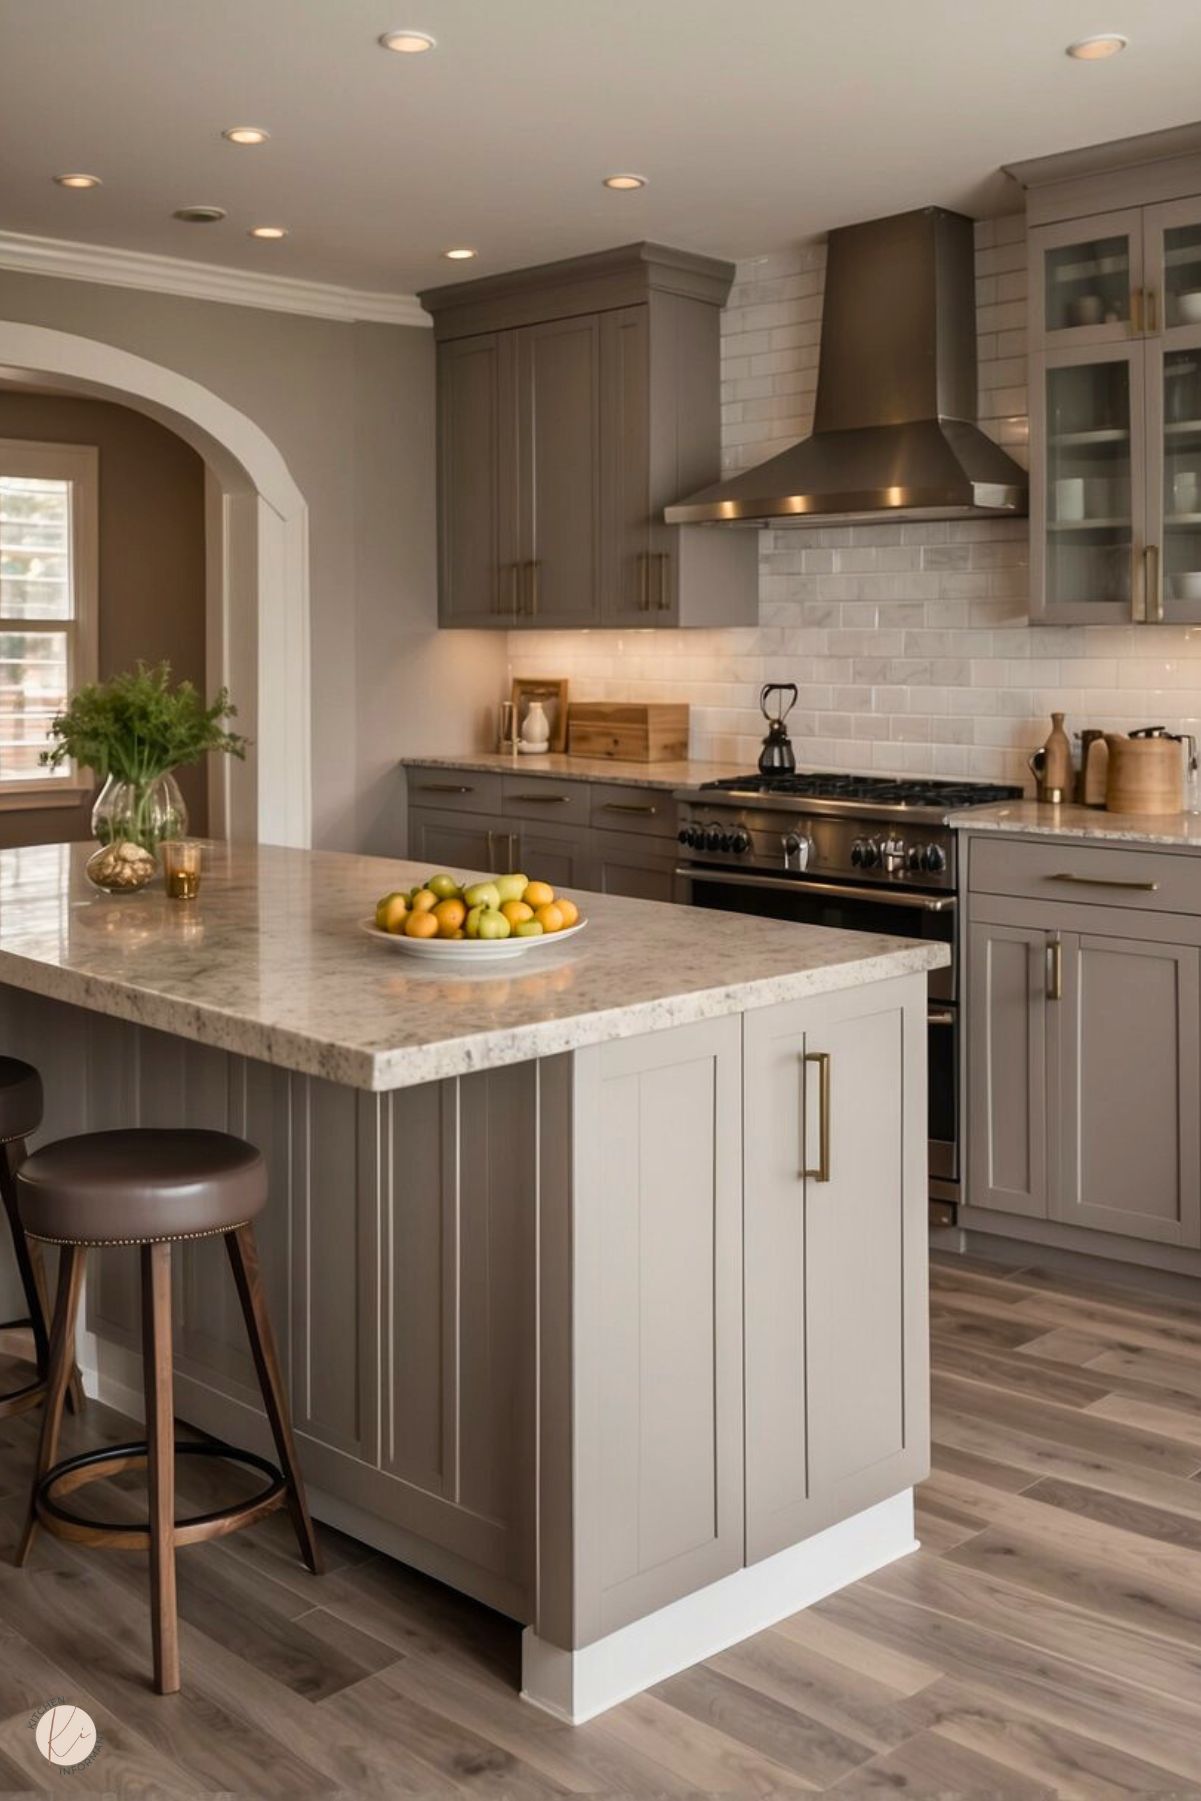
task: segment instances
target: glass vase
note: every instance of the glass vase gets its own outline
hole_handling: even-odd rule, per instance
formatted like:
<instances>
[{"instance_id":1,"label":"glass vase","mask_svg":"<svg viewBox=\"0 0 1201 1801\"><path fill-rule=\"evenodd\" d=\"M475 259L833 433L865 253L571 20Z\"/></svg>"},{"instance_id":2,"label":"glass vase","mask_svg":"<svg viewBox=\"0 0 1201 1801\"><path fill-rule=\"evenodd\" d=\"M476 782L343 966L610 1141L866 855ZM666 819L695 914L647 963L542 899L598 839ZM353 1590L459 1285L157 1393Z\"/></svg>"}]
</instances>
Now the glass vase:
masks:
<instances>
[{"instance_id":1,"label":"glass vase","mask_svg":"<svg viewBox=\"0 0 1201 1801\"><path fill-rule=\"evenodd\" d=\"M128 892L146 886L158 871L158 848L164 840L186 836L188 825L187 809L174 775L168 772L141 784L110 775L98 796L92 812L92 830L101 847L88 861L87 872L94 884L110 892Z\"/></svg>"}]
</instances>

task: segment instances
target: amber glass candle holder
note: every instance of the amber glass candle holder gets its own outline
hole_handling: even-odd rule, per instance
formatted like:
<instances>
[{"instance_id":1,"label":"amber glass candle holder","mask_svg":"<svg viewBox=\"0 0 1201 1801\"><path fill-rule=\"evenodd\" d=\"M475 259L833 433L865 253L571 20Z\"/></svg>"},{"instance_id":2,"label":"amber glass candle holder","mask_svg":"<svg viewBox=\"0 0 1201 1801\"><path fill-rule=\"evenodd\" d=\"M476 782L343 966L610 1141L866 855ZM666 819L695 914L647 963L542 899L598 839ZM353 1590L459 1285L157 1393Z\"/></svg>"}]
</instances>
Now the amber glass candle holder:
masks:
<instances>
[{"instance_id":1,"label":"amber glass candle holder","mask_svg":"<svg viewBox=\"0 0 1201 1801\"><path fill-rule=\"evenodd\" d=\"M192 900L198 895L201 881L202 847L198 841L184 839L164 840L160 847L164 870L167 893L171 898L179 900Z\"/></svg>"}]
</instances>

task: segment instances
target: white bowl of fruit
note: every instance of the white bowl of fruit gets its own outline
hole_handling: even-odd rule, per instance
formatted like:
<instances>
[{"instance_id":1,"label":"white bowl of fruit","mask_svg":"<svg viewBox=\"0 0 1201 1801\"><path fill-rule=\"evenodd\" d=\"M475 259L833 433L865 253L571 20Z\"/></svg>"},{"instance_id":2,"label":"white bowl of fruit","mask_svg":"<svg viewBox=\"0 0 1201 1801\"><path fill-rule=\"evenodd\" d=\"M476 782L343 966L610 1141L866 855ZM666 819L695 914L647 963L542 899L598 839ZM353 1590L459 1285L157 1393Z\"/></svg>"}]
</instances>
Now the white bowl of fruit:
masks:
<instances>
[{"instance_id":1,"label":"white bowl of fruit","mask_svg":"<svg viewBox=\"0 0 1201 1801\"><path fill-rule=\"evenodd\" d=\"M441 958L465 963L519 957L576 936L587 925L575 902L559 894L548 884L515 872L466 883L446 872L434 875L413 889L394 891L379 899L373 919L363 922L363 929L373 938L385 940L394 948L419 958Z\"/></svg>"}]
</instances>

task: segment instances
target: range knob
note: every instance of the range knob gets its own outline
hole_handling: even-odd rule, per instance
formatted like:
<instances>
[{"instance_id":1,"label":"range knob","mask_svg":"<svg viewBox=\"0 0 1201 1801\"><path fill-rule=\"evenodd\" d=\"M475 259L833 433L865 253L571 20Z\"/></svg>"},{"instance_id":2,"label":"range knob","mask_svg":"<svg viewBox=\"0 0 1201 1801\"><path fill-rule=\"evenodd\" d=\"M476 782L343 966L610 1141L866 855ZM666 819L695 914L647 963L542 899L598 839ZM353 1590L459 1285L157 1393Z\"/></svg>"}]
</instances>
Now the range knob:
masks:
<instances>
[{"instance_id":1,"label":"range knob","mask_svg":"<svg viewBox=\"0 0 1201 1801\"><path fill-rule=\"evenodd\" d=\"M947 853L941 845L931 844L926 847L924 858L924 865L927 871L938 873L946 870L947 865Z\"/></svg>"},{"instance_id":2,"label":"range knob","mask_svg":"<svg viewBox=\"0 0 1201 1801\"><path fill-rule=\"evenodd\" d=\"M926 848L917 844L909 847L906 858L907 869L912 872L919 872L926 866L925 862Z\"/></svg>"},{"instance_id":3,"label":"range knob","mask_svg":"<svg viewBox=\"0 0 1201 1801\"><path fill-rule=\"evenodd\" d=\"M689 826L685 825L680 827L677 833L677 840L680 845L686 847L691 847L693 840L693 829Z\"/></svg>"},{"instance_id":4,"label":"range knob","mask_svg":"<svg viewBox=\"0 0 1201 1801\"><path fill-rule=\"evenodd\" d=\"M739 855L746 854L751 848L752 841L749 833L745 828L739 827L732 833L730 848Z\"/></svg>"},{"instance_id":5,"label":"range knob","mask_svg":"<svg viewBox=\"0 0 1201 1801\"><path fill-rule=\"evenodd\" d=\"M703 838L703 847L710 851L717 851L723 847L721 841L723 835L717 825L711 825L704 829Z\"/></svg>"},{"instance_id":6,"label":"range knob","mask_svg":"<svg viewBox=\"0 0 1201 1801\"><path fill-rule=\"evenodd\" d=\"M723 831L720 835L718 848L723 852L729 852L733 845L732 834Z\"/></svg>"},{"instance_id":7,"label":"range knob","mask_svg":"<svg viewBox=\"0 0 1201 1801\"><path fill-rule=\"evenodd\" d=\"M875 840L868 839L859 841L860 854L859 859L859 866L868 869L876 867L880 860L880 852ZM852 851L852 859L854 862L854 851Z\"/></svg>"}]
</instances>

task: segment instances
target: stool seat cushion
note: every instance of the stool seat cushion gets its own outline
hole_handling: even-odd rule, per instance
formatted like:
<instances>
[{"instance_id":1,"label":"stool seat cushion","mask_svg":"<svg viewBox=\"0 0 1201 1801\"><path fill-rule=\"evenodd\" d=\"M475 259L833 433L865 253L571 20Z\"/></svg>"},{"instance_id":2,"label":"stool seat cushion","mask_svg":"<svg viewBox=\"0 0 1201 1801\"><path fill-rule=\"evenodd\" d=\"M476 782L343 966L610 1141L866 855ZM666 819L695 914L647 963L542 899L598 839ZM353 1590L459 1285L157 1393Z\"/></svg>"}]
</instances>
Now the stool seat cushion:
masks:
<instances>
[{"instance_id":1,"label":"stool seat cushion","mask_svg":"<svg viewBox=\"0 0 1201 1801\"><path fill-rule=\"evenodd\" d=\"M41 1079L36 1069L17 1059L0 1057L0 1141L12 1141L30 1136L41 1122L43 1110L43 1092Z\"/></svg>"},{"instance_id":2,"label":"stool seat cushion","mask_svg":"<svg viewBox=\"0 0 1201 1801\"><path fill-rule=\"evenodd\" d=\"M218 1233L247 1222L260 1211L268 1195L267 1168L256 1147L228 1134L208 1130L139 1128L76 1136L42 1147L22 1165L17 1182L22 1225L33 1237L76 1244L145 1243Z\"/></svg>"}]
</instances>

